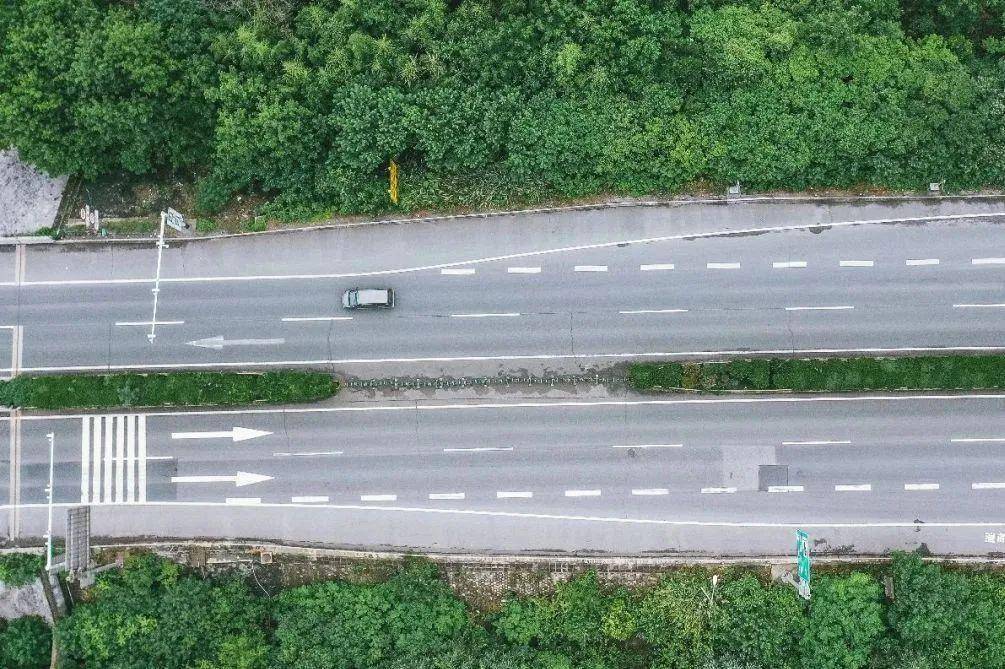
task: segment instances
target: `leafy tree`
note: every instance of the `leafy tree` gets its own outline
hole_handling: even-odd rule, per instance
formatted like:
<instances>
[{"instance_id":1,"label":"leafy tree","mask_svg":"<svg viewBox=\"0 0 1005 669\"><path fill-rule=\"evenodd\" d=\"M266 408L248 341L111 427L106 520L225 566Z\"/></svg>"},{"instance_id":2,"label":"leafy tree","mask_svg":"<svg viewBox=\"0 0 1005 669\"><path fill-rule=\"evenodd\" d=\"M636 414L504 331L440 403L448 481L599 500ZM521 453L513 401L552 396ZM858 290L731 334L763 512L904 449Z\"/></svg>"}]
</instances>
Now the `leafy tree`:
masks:
<instances>
[{"instance_id":1,"label":"leafy tree","mask_svg":"<svg viewBox=\"0 0 1005 669\"><path fill-rule=\"evenodd\" d=\"M807 669L856 669L866 666L878 641L885 629L881 599L882 587L869 575L857 571L846 577L820 576L814 582L810 613L800 645L803 666Z\"/></svg>"},{"instance_id":2,"label":"leafy tree","mask_svg":"<svg viewBox=\"0 0 1005 669\"><path fill-rule=\"evenodd\" d=\"M50 666L52 633L46 622L40 616L24 616L7 622L0 619L0 665L6 669L44 669Z\"/></svg>"},{"instance_id":3,"label":"leafy tree","mask_svg":"<svg viewBox=\"0 0 1005 669\"><path fill-rule=\"evenodd\" d=\"M712 652L711 620L714 606L710 599L709 575L701 571L682 571L668 576L655 588L644 595L639 605L638 624L642 638L652 645L656 658L655 666L676 669L687 669L699 667L711 658Z\"/></svg>"},{"instance_id":4,"label":"leafy tree","mask_svg":"<svg viewBox=\"0 0 1005 669\"><path fill-rule=\"evenodd\" d=\"M763 586L753 575L744 575L737 579L727 580L718 591L721 603L717 606L713 626L713 644L717 655L734 658L739 664L786 669L798 667L800 662L798 648L799 640L807 630L804 607L794 589L788 586Z\"/></svg>"}]
</instances>

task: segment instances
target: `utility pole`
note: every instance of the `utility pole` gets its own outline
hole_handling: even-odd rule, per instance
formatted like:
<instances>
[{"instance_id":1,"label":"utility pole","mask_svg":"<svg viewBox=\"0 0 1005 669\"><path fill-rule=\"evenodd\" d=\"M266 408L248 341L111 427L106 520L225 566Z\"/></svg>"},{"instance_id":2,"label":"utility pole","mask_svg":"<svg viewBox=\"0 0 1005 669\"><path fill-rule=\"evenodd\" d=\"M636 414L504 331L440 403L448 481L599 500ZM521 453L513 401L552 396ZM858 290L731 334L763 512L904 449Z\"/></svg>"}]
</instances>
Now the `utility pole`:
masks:
<instances>
[{"instance_id":1,"label":"utility pole","mask_svg":"<svg viewBox=\"0 0 1005 669\"><path fill-rule=\"evenodd\" d=\"M53 552L52 543L53 498L54 486L54 433L50 432L47 436L49 447L50 460L49 465L49 476L47 489L48 501L48 519L46 539L46 574L51 573Z\"/></svg>"},{"instance_id":2,"label":"utility pole","mask_svg":"<svg viewBox=\"0 0 1005 669\"><path fill-rule=\"evenodd\" d=\"M162 256L165 245L164 241L166 213L161 211L159 234L157 246L158 250L155 280L155 284L152 289L153 297L153 310L150 333L147 336L152 345L156 336L157 309L158 305L159 285L162 263Z\"/></svg>"}]
</instances>

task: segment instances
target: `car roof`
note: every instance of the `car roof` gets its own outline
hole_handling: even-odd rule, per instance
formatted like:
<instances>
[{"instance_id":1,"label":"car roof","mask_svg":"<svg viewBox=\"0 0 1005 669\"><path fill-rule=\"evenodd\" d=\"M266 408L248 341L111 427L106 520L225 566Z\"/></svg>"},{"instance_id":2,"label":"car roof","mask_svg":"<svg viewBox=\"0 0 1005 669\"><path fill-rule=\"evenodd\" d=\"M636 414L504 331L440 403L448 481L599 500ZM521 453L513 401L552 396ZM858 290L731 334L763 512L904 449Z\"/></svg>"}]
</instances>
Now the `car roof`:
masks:
<instances>
[{"instance_id":1,"label":"car roof","mask_svg":"<svg viewBox=\"0 0 1005 669\"><path fill-rule=\"evenodd\" d=\"M357 295L357 299L362 302L385 302L389 300L389 289L360 289Z\"/></svg>"}]
</instances>

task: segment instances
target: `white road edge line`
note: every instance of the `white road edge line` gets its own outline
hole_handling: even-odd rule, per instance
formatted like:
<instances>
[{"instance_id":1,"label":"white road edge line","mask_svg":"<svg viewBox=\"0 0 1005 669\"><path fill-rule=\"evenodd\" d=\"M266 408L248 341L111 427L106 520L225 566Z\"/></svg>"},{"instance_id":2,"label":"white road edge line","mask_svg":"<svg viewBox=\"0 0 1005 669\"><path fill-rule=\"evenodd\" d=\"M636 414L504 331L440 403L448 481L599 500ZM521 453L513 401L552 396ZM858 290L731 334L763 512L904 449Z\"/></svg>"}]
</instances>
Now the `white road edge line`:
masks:
<instances>
[{"instance_id":1,"label":"white road edge line","mask_svg":"<svg viewBox=\"0 0 1005 669\"><path fill-rule=\"evenodd\" d=\"M497 499L524 498L533 498L533 493L529 491L499 491L495 494Z\"/></svg>"},{"instance_id":2,"label":"white road edge line","mask_svg":"<svg viewBox=\"0 0 1005 669\"><path fill-rule=\"evenodd\" d=\"M870 260L842 260L838 263L840 267L874 267L874 261Z\"/></svg>"},{"instance_id":3,"label":"white road edge line","mask_svg":"<svg viewBox=\"0 0 1005 669\"><path fill-rule=\"evenodd\" d=\"M785 311L828 311L849 310L853 310L855 307L851 305L837 305L835 306L805 306L785 307Z\"/></svg>"},{"instance_id":4,"label":"white road edge line","mask_svg":"<svg viewBox=\"0 0 1005 669\"><path fill-rule=\"evenodd\" d=\"M442 275L472 275L476 273L476 268L444 268L440 270Z\"/></svg>"},{"instance_id":5,"label":"white road edge line","mask_svg":"<svg viewBox=\"0 0 1005 669\"><path fill-rule=\"evenodd\" d=\"M939 483L908 483L904 485L904 491L922 491L937 490L941 487Z\"/></svg>"},{"instance_id":6,"label":"white road edge line","mask_svg":"<svg viewBox=\"0 0 1005 669\"><path fill-rule=\"evenodd\" d=\"M775 485L773 486L768 486L767 492L772 493L804 492L804 486L800 485Z\"/></svg>"},{"instance_id":7,"label":"white road edge line","mask_svg":"<svg viewBox=\"0 0 1005 669\"><path fill-rule=\"evenodd\" d=\"M838 484L834 486L834 490L838 492L866 492L871 491L871 484Z\"/></svg>"},{"instance_id":8,"label":"white road edge line","mask_svg":"<svg viewBox=\"0 0 1005 669\"><path fill-rule=\"evenodd\" d=\"M574 272L608 272L608 265L578 265L574 267Z\"/></svg>"},{"instance_id":9,"label":"white road edge line","mask_svg":"<svg viewBox=\"0 0 1005 669\"><path fill-rule=\"evenodd\" d=\"M804 441L783 441L781 445L786 446L813 445L848 445L852 443L850 440L808 440Z\"/></svg>"},{"instance_id":10,"label":"white road edge line","mask_svg":"<svg viewBox=\"0 0 1005 669\"><path fill-rule=\"evenodd\" d=\"M927 259L909 259L905 261L905 266L932 266L940 264L940 260L936 258L931 258Z\"/></svg>"},{"instance_id":11,"label":"white road edge line","mask_svg":"<svg viewBox=\"0 0 1005 669\"><path fill-rule=\"evenodd\" d=\"M317 317L284 317L280 320L283 322L301 322L324 321L342 321L353 320L353 317L349 316L321 316Z\"/></svg>"},{"instance_id":12,"label":"white road edge line","mask_svg":"<svg viewBox=\"0 0 1005 669\"><path fill-rule=\"evenodd\" d=\"M659 263L655 264L644 264L640 265L640 271L669 271L675 269L675 265L671 263Z\"/></svg>"},{"instance_id":13,"label":"white road edge line","mask_svg":"<svg viewBox=\"0 0 1005 669\"><path fill-rule=\"evenodd\" d=\"M736 262L707 262L706 265L706 269L740 269L742 263Z\"/></svg>"},{"instance_id":14,"label":"white road edge line","mask_svg":"<svg viewBox=\"0 0 1005 669\"><path fill-rule=\"evenodd\" d=\"M229 497L225 499L225 503L229 505L256 505L261 504L263 498L257 497Z\"/></svg>"},{"instance_id":15,"label":"white road edge line","mask_svg":"<svg viewBox=\"0 0 1005 669\"><path fill-rule=\"evenodd\" d=\"M507 272L511 274L537 274L541 272L541 267L508 267Z\"/></svg>"},{"instance_id":16,"label":"white road edge line","mask_svg":"<svg viewBox=\"0 0 1005 669\"><path fill-rule=\"evenodd\" d=\"M673 448L682 448L683 444L678 443L676 444L646 444L634 445L630 444L622 445L612 445L611 448L622 449L650 449Z\"/></svg>"},{"instance_id":17,"label":"white road edge line","mask_svg":"<svg viewBox=\"0 0 1005 669\"><path fill-rule=\"evenodd\" d=\"M625 310L619 311L619 314L625 315L636 314L651 314L674 313L687 313L688 309L641 309L637 310Z\"/></svg>"},{"instance_id":18,"label":"white road edge line","mask_svg":"<svg viewBox=\"0 0 1005 669\"><path fill-rule=\"evenodd\" d=\"M669 494L669 490L665 488L650 488L646 489L632 489L631 494L637 496L661 496Z\"/></svg>"},{"instance_id":19,"label":"white road edge line","mask_svg":"<svg viewBox=\"0 0 1005 669\"><path fill-rule=\"evenodd\" d=\"M973 265L1005 265L1005 257L994 257L990 258L973 258L971 261Z\"/></svg>"},{"instance_id":20,"label":"white road edge line","mask_svg":"<svg viewBox=\"0 0 1005 669\"><path fill-rule=\"evenodd\" d=\"M700 489L700 493L705 494L731 494L737 492L737 487L704 487Z\"/></svg>"},{"instance_id":21,"label":"white road edge line","mask_svg":"<svg viewBox=\"0 0 1005 669\"><path fill-rule=\"evenodd\" d=\"M291 498L291 502L295 504L312 504L323 503L327 504L329 501L329 496L295 496Z\"/></svg>"},{"instance_id":22,"label":"white road edge line","mask_svg":"<svg viewBox=\"0 0 1005 669\"><path fill-rule=\"evenodd\" d=\"M508 312L506 313L486 313L464 314L451 314L450 318L484 318L507 317L517 317L522 314L515 312Z\"/></svg>"},{"instance_id":23,"label":"white road edge line","mask_svg":"<svg viewBox=\"0 0 1005 669\"><path fill-rule=\"evenodd\" d=\"M597 497L601 496L601 490L597 489L578 489L576 490L567 490L564 492L564 496L569 497Z\"/></svg>"},{"instance_id":24,"label":"white road edge line","mask_svg":"<svg viewBox=\"0 0 1005 669\"><path fill-rule=\"evenodd\" d=\"M361 495L360 498L361 502L382 502L387 501L392 502L397 500L397 496L394 494L371 494L367 495Z\"/></svg>"},{"instance_id":25,"label":"white road edge line","mask_svg":"<svg viewBox=\"0 0 1005 669\"><path fill-rule=\"evenodd\" d=\"M971 486L973 490L996 489L1005 489L1005 482L974 482Z\"/></svg>"},{"instance_id":26,"label":"white road edge line","mask_svg":"<svg viewBox=\"0 0 1005 669\"><path fill-rule=\"evenodd\" d=\"M427 496L431 500L465 500L465 493L461 492L459 493L431 493Z\"/></svg>"},{"instance_id":27,"label":"white road edge line","mask_svg":"<svg viewBox=\"0 0 1005 669\"><path fill-rule=\"evenodd\" d=\"M780 261L778 262L773 262L771 266L775 269L792 268L807 268L807 261Z\"/></svg>"}]
</instances>

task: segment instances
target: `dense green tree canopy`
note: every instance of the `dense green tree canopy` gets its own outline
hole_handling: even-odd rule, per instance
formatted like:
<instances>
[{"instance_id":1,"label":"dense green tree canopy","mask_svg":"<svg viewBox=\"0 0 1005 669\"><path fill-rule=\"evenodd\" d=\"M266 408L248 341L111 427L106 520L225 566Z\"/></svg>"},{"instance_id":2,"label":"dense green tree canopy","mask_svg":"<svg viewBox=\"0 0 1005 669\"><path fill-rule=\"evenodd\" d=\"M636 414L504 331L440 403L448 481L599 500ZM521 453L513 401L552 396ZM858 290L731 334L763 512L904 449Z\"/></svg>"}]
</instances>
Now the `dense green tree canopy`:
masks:
<instances>
[{"instance_id":1,"label":"dense green tree canopy","mask_svg":"<svg viewBox=\"0 0 1005 669\"><path fill-rule=\"evenodd\" d=\"M162 168L193 168L202 173L201 202L208 210L221 206L237 191L258 191L276 197L271 210L292 215L319 210L370 211L387 207L386 165L394 157L402 167L402 206L409 208L595 194L669 192L739 180L757 189L875 186L911 190L941 178L953 189L1005 184L1005 51L1004 0L699 0L685 4L660 0L388 0L263 3L198 0L6 0L0 18L0 144L16 144L24 157L53 172L79 171L90 176L121 170L140 173ZM260 9L226 15L219 7Z\"/></svg>"}]
</instances>

